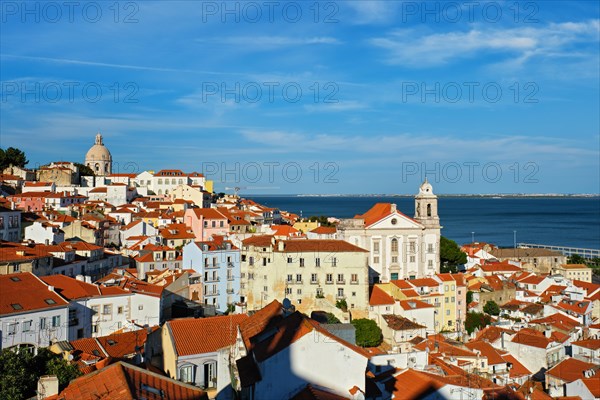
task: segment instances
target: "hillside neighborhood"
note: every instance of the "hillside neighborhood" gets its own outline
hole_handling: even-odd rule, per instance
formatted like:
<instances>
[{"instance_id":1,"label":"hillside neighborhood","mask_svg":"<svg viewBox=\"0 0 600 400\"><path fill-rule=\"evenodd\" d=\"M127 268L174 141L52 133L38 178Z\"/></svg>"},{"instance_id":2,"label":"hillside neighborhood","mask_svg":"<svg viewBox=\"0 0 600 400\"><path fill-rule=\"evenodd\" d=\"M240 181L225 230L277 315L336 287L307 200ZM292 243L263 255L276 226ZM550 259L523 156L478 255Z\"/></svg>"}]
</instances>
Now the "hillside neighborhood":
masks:
<instances>
[{"instance_id":1,"label":"hillside neighborhood","mask_svg":"<svg viewBox=\"0 0 600 400\"><path fill-rule=\"evenodd\" d=\"M58 160L35 170L12 164L0 172L0 300L1 398L74 399L330 399L600 399L600 285L586 259L539 248L501 248L489 242L455 243L443 237L443 220L433 186L426 179L414 192L414 210L400 210L394 203L374 203L370 209L357 210L354 218L306 218L232 194L214 193L214 183L199 172L170 169L132 173L114 173L112 157L99 132L81 164ZM17 363L34 362L44 356L53 361L41 373L13 378Z\"/></svg>"}]
</instances>

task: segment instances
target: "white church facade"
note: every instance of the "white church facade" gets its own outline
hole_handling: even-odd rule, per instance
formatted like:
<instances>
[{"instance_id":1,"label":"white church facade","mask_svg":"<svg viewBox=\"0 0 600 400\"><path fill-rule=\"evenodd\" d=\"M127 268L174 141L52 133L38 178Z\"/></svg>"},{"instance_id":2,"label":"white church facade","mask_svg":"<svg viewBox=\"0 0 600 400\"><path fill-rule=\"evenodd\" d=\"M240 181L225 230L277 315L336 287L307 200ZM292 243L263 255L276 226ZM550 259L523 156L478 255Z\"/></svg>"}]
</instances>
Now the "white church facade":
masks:
<instances>
[{"instance_id":1,"label":"white church facade","mask_svg":"<svg viewBox=\"0 0 600 400\"><path fill-rule=\"evenodd\" d=\"M427 180L419 187L419 192L415 198L415 210L414 219L397 210L396 204L388 203L378 203L365 213L350 219L342 219L338 227L340 238L369 251L369 278L372 283L401 279L409 279L427 277L440 272L440 267L440 234L441 228L438 213L437 197L433 192L431 184Z\"/></svg>"}]
</instances>

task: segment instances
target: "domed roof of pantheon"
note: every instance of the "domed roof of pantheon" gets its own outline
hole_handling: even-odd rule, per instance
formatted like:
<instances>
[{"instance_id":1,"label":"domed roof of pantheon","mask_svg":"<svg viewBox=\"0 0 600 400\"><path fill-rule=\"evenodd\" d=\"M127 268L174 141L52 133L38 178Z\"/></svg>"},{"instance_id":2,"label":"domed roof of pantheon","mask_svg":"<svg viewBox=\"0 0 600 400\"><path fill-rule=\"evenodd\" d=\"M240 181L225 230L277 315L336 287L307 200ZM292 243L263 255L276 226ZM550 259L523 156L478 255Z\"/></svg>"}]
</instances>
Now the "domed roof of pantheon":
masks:
<instances>
[{"instance_id":1,"label":"domed roof of pantheon","mask_svg":"<svg viewBox=\"0 0 600 400\"><path fill-rule=\"evenodd\" d=\"M95 144L90 148L86 155L86 161L111 161L112 157L108 148L103 145L103 137L99 132L96 136Z\"/></svg>"}]
</instances>

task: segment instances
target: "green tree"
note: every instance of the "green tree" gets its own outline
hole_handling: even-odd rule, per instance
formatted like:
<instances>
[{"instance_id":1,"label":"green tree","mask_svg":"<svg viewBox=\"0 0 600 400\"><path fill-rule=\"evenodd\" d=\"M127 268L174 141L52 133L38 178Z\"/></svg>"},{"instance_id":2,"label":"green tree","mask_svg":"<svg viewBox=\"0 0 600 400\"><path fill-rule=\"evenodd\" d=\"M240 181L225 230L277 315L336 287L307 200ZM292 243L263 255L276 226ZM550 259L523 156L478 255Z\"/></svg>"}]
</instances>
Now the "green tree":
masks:
<instances>
[{"instance_id":1,"label":"green tree","mask_svg":"<svg viewBox=\"0 0 600 400\"><path fill-rule=\"evenodd\" d=\"M327 323L332 324L338 324L342 322L332 313L327 313Z\"/></svg>"},{"instance_id":2,"label":"green tree","mask_svg":"<svg viewBox=\"0 0 600 400\"><path fill-rule=\"evenodd\" d=\"M491 318L488 314L473 312L469 312L466 317L465 324L465 329L469 334L473 333L477 329L481 329L491 323Z\"/></svg>"},{"instance_id":3,"label":"green tree","mask_svg":"<svg viewBox=\"0 0 600 400\"><path fill-rule=\"evenodd\" d=\"M471 303L473 300L473 291L467 291L466 296L466 303L467 305Z\"/></svg>"},{"instance_id":4,"label":"green tree","mask_svg":"<svg viewBox=\"0 0 600 400\"><path fill-rule=\"evenodd\" d=\"M373 320L367 319L355 319L350 323L355 327L356 331L356 342L358 346L365 347L375 347L382 343L383 338L381 330Z\"/></svg>"},{"instance_id":5,"label":"green tree","mask_svg":"<svg viewBox=\"0 0 600 400\"><path fill-rule=\"evenodd\" d=\"M341 299L341 300L336 301L336 307L340 309L345 312L347 311L347 303L345 299Z\"/></svg>"},{"instance_id":6,"label":"green tree","mask_svg":"<svg viewBox=\"0 0 600 400\"><path fill-rule=\"evenodd\" d=\"M496 302L492 300L488 300L484 306L483 311L488 314L490 315L497 316L500 314L500 308Z\"/></svg>"},{"instance_id":7,"label":"green tree","mask_svg":"<svg viewBox=\"0 0 600 400\"><path fill-rule=\"evenodd\" d=\"M465 253L460 250L460 248L455 241L446 238L441 235L440 242L440 264L441 266L440 271L444 273L450 272L451 273L456 273L458 270L458 266L467 263L467 257Z\"/></svg>"},{"instance_id":8,"label":"green tree","mask_svg":"<svg viewBox=\"0 0 600 400\"><path fill-rule=\"evenodd\" d=\"M36 371L34 357L31 353L24 351L18 353L10 349L3 349L0 355L0 398L7 400L18 400L30 397L34 395L38 377Z\"/></svg>"},{"instance_id":9,"label":"green tree","mask_svg":"<svg viewBox=\"0 0 600 400\"><path fill-rule=\"evenodd\" d=\"M55 357L46 362L46 375L56 375L59 381L60 388L62 389L68 385L70 381L82 375L76 365L68 363L64 358L60 357Z\"/></svg>"},{"instance_id":10,"label":"green tree","mask_svg":"<svg viewBox=\"0 0 600 400\"><path fill-rule=\"evenodd\" d=\"M583 256L576 254L572 254L574 255L569 256L567 260L568 263L571 264L586 264L586 259L582 257Z\"/></svg>"},{"instance_id":11,"label":"green tree","mask_svg":"<svg viewBox=\"0 0 600 400\"><path fill-rule=\"evenodd\" d=\"M16 166L23 168L27 165L29 161L27 160L24 152L16 148L10 147L5 150L0 149L0 171L3 170L11 165Z\"/></svg>"},{"instance_id":12,"label":"green tree","mask_svg":"<svg viewBox=\"0 0 600 400\"><path fill-rule=\"evenodd\" d=\"M81 176L95 176L95 174L93 170L91 168L84 164L80 163L75 163L73 164L79 168L80 177Z\"/></svg>"}]
</instances>

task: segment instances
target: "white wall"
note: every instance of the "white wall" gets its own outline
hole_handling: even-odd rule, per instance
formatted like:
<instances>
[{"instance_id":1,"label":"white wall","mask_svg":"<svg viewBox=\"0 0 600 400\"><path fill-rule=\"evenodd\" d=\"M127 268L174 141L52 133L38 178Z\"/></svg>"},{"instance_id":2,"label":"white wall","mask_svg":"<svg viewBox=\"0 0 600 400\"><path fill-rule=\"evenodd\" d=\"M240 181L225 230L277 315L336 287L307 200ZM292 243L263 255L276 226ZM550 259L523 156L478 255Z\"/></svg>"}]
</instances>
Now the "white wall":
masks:
<instances>
[{"instance_id":1,"label":"white wall","mask_svg":"<svg viewBox=\"0 0 600 400\"><path fill-rule=\"evenodd\" d=\"M21 344L32 344L38 347L46 347L50 345L52 340L60 341L69 339L68 334L68 306L63 307L19 314L13 314L0 316L0 348L2 349ZM9 334L9 324L17 323L16 332L13 336ZM52 327L52 320L56 315L61 319L58 327ZM23 332L23 326L25 321L31 321L31 327L27 332ZM46 318L45 329L42 329L40 318Z\"/></svg>"}]
</instances>

